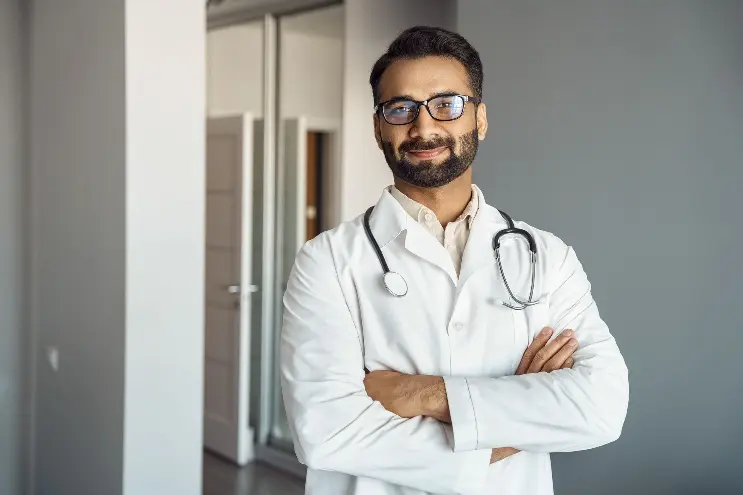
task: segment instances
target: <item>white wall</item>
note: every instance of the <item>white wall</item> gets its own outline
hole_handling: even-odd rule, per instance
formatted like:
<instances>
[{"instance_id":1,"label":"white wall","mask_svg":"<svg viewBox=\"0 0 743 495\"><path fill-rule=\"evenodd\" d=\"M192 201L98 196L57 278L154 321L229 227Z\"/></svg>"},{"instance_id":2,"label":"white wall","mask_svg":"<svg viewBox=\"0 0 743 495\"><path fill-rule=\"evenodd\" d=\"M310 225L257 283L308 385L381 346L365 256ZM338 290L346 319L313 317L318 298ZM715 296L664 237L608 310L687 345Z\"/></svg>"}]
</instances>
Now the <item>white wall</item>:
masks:
<instances>
[{"instance_id":1,"label":"white wall","mask_svg":"<svg viewBox=\"0 0 743 495\"><path fill-rule=\"evenodd\" d=\"M209 115L231 115L248 112L259 118L263 116L263 71L264 67L263 52L263 21L254 21L246 24L211 30L207 37L207 105Z\"/></svg>"},{"instance_id":2,"label":"white wall","mask_svg":"<svg viewBox=\"0 0 743 495\"><path fill-rule=\"evenodd\" d=\"M345 4L346 16L346 37L344 61L343 139L341 220L349 220L362 213L367 208L376 203L384 187L392 183L392 175L374 138L373 125L373 98L368 80L373 65L402 30L415 25L426 24L452 29L456 28L456 1L449 0L347 0Z\"/></svg>"},{"instance_id":3,"label":"white wall","mask_svg":"<svg viewBox=\"0 0 743 495\"><path fill-rule=\"evenodd\" d=\"M334 7L307 14L300 14L281 19L279 31L279 85L280 115L285 118L303 115L326 119L340 119L342 94L343 41L341 36L308 33L294 28L294 19L310 15L314 17L343 7ZM262 21L254 21L249 23L211 30L208 35L207 67L208 111L210 116L227 115L247 112L259 118L263 115L263 88L264 50Z\"/></svg>"},{"instance_id":4,"label":"white wall","mask_svg":"<svg viewBox=\"0 0 743 495\"><path fill-rule=\"evenodd\" d=\"M17 495L22 493L25 466L26 420L27 403L24 384L25 378L28 334L25 330L24 308L25 276L24 246L25 158L24 142L26 117L24 113L25 90L24 61L25 19L20 0L0 0L0 494Z\"/></svg>"},{"instance_id":5,"label":"white wall","mask_svg":"<svg viewBox=\"0 0 743 495\"><path fill-rule=\"evenodd\" d=\"M118 494L201 493L200 472L203 345L203 299L204 87L203 60L204 12L202 0L98 0L35 0L32 12L32 122L31 126L32 200L32 325L37 340L34 494ZM44 354L49 346L59 348L59 370L54 372Z\"/></svg>"},{"instance_id":6,"label":"white wall","mask_svg":"<svg viewBox=\"0 0 743 495\"><path fill-rule=\"evenodd\" d=\"M279 85L280 115L285 118L303 115L318 118L340 120L342 103L343 65L343 39L339 37L315 35L292 31L291 26L286 26L282 23L280 31Z\"/></svg>"},{"instance_id":7,"label":"white wall","mask_svg":"<svg viewBox=\"0 0 743 495\"><path fill-rule=\"evenodd\" d=\"M328 7L279 18L279 93L280 115L284 118L302 116L340 121L342 109L343 59L345 9L343 5Z\"/></svg>"}]
</instances>

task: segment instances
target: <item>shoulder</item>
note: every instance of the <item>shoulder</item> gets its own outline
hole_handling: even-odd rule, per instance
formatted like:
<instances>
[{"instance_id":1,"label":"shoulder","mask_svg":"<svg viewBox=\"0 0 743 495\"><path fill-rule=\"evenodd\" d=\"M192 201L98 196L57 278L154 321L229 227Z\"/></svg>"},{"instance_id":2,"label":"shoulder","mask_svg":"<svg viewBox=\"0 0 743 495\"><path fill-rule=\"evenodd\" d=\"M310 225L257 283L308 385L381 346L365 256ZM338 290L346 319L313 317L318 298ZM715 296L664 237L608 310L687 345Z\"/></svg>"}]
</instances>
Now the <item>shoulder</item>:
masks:
<instances>
[{"instance_id":1,"label":"shoulder","mask_svg":"<svg viewBox=\"0 0 743 495\"><path fill-rule=\"evenodd\" d=\"M522 229L529 233L533 238L536 245L538 264L543 271L543 275L549 277L550 274L560 270L566 263L570 263L575 254L571 246L551 231L536 226L525 221L519 220L516 214L513 217L515 227ZM488 205L489 208L493 208L496 212L495 214L500 215L494 207Z\"/></svg>"},{"instance_id":2,"label":"shoulder","mask_svg":"<svg viewBox=\"0 0 743 495\"><path fill-rule=\"evenodd\" d=\"M550 231L538 228L526 222L514 220L514 225L530 233L534 238L537 248L537 255L538 265L548 287L553 289L563 283L566 279L576 275L585 278L584 270L572 246Z\"/></svg>"},{"instance_id":3,"label":"shoulder","mask_svg":"<svg viewBox=\"0 0 743 495\"><path fill-rule=\"evenodd\" d=\"M547 256L551 257L563 255L568 248L567 244L563 240L553 233L522 220L519 220L518 215L512 215L509 211L504 211L507 215L512 217L515 227L526 231L532 236L536 244L538 256L542 257ZM503 222L501 214L497 208L489 204L485 206L490 210L485 214L492 218L497 218L500 224L501 223L505 229L505 222Z\"/></svg>"},{"instance_id":4,"label":"shoulder","mask_svg":"<svg viewBox=\"0 0 743 495\"><path fill-rule=\"evenodd\" d=\"M551 258L563 256L570 247L562 239L552 232L542 229L523 221L514 220L514 225L518 228L525 230L532 235L537 245L537 251Z\"/></svg>"},{"instance_id":5,"label":"shoulder","mask_svg":"<svg viewBox=\"0 0 743 495\"><path fill-rule=\"evenodd\" d=\"M333 229L323 232L303 245L296 257L295 266L308 267L315 265L320 265L326 268L338 266L363 248L361 244L365 235L363 225L363 214L351 220L342 223Z\"/></svg>"}]
</instances>

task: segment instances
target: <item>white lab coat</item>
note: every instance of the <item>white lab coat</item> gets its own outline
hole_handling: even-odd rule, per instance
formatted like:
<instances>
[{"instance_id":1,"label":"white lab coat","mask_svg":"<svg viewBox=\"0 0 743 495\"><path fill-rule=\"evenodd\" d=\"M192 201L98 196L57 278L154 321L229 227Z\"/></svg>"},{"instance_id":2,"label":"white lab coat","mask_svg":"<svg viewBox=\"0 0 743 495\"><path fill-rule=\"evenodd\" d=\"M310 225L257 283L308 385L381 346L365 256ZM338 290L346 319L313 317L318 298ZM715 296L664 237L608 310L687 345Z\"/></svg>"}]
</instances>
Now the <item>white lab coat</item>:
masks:
<instances>
[{"instance_id":1,"label":"white lab coat","mask_svg":"<svg viewBox=\"0 0 743 495\"><path fill-rule=\"evenodd\" d=\"M507 225L495 208L486 204L479 189L480 205L465 249L459 278L444 247L385 190L371 217L371 228L392 270L404 275L410 289L405 297L395 298L384 289L380 264L364 232L361 217L327 232L305 245L297 257L284 298L284 318L281 338L280 365L283 396L298 459L308 466L306 493L313 495L380 495L459 494L546 495L553 494L549 453L590 449L613 441L620 436L628 405L628 378L625 363L591 296L590 284L572 248L553 235L517 221L515 225L531 232L539 248L535 292L544 301L522 312L494 304L494 299L510 300L498 272L492 247L493 235ZM393 370L406 373L444 376L453 425L445 425L431 418L401 419L367 396L363 383L365 366L370 370ZM571 327L580 345L573 368L554 372L513 376L524 351L543 327L550 325L558 332ZM527 298L530 284L527 243L509 236L500 243L503 266L514 293ZM490 466L491 448L511 446L521 452Z\"/></svg>"}]
</instances>

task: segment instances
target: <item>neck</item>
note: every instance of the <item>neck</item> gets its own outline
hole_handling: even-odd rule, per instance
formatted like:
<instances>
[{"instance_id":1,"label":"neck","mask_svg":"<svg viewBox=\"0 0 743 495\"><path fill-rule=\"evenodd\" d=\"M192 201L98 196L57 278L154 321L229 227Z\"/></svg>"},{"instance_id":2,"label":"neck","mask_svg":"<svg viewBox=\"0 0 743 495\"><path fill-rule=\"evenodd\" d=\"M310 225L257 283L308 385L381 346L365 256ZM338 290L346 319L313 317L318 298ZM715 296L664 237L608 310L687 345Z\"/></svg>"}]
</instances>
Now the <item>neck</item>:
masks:
<instances>
[{"instance_id":1,"label":"neck","mask_svg":"<svg viewBox=\"0 0 743 495\"><path fill-rule=\"evenodd\" d=\"M456 220L462 213L470 201L472 194L472 174L470 168L458 178L446 185L436 188L426 188L414 186L395 177L395 187L408 197L432 210L444 228L448 223Z\"/></svg>"}]
</instances>

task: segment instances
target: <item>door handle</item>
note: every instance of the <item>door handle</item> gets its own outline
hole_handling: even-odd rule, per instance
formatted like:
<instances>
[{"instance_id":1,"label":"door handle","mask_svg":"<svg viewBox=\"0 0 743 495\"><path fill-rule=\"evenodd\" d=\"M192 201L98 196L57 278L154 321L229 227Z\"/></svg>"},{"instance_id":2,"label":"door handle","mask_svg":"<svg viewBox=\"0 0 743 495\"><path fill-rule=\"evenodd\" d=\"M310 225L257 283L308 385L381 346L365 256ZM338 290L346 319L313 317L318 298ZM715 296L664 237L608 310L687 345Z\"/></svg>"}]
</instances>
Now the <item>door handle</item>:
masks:
<instances>
[{"instance_id":1,"label":"door handle","mask_svg":"<svg viewBox=\"0 0 743 495\"><path fill-rule=\"evenodd\" d=\"M239 285L230 285L226 288L228 293L233 294L240 294L243 288ZM259 291L259 286L255 285L249 285L245 288L247 293L255 293Z\"/></svg>"}]
</instances>

